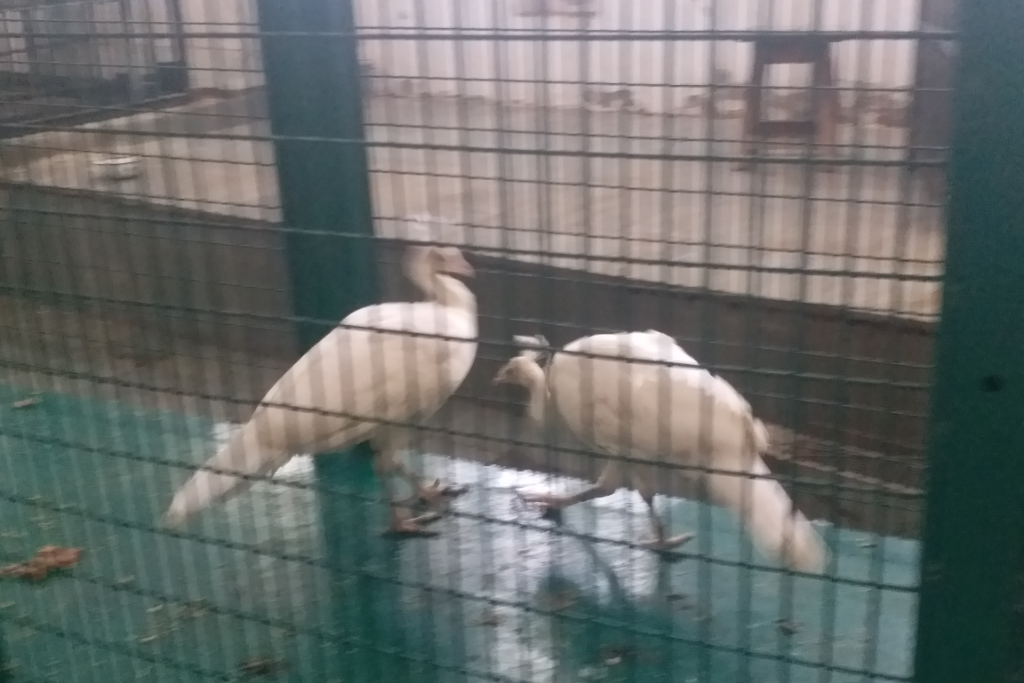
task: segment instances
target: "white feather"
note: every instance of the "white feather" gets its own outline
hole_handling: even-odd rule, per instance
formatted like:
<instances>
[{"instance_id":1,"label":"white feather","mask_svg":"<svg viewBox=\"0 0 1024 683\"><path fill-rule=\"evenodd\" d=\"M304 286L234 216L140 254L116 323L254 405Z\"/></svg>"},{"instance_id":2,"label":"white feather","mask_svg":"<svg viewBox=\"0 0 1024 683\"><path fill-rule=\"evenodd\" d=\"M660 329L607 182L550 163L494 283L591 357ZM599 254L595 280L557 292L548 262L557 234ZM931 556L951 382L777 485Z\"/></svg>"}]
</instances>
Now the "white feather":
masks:
<instances>
[{"instance_id":1,"label":"white feather","mask_svg":"<svg viewBox=\"0 0 1024 683\"><path fill-rule=\"evenodd\" d=\"M440 276L443 291L435 295L435 301L387 303L366 307L347 316L338 327L311 349L271 388L244 427L177 491L164 519L170 524L179 524L199 510L244 492L256 477L274 472L296 454L336 451L370 439L380 458L389 458L394 451L408 442L411 427L393 424L427 419L438 410L464 380L476 355L477 320L474 297L465 286L450 277Z\"/></svg>"},{"instance_id":2,"label":"white feather","mask_svg":"<svg viewBox=\"0 0 1024 683\"><path fill-rule=\"evenodd\" d=\"M574 341L554 356L546 373L546 383L550 399L567 426L579 438L610 454L639 460L718 470L712 473L690 470L689 475L705 483L713 501L738 513L755 542L766 554L803 571L821 571L825 557L824 545L807 519L795 509L783 488L773 479L759 454L768 448L768 434L762 422L753 417L749 403L727 382L702 368L671 337L655 331L594 335ZM618 466L623 478L617 485L632 480L636 489L667 475L664 467ZM589 357L573 353L591 354L602 357Z\"/></svg>"}]
</instances>

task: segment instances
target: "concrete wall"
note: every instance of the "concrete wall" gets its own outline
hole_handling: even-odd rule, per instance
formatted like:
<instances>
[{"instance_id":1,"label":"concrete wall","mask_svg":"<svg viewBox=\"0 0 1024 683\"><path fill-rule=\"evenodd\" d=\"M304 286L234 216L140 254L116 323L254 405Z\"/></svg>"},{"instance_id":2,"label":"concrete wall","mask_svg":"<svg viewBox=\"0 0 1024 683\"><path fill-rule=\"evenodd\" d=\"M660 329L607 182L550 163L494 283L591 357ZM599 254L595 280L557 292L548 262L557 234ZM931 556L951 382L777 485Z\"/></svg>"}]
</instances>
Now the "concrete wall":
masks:
<instances>
[{"instance_id":1,"label":"concrete wall","mask_svg":"<svg viewBox=\"0 0 1024 683\"><path fill-rule=\"evenodd\" d=\"M437 95L459 95L563 107L627 108L654 113L691 113L699 103L694 100L713 79L718 84L747 82L753 52L749 42L652 40L533 41L439 40L422 41L369 39L363 43L364 59L381 78L380 86L402 94L425 92ZM390 0L358 0L358 21L368 35L395 29L440 29L600 31L680 31L807 30L815 27L826 30L897 31L916 30L920 0L774 0L644 0L509 0L505 2L467 2L463 0ZM875 41L857 40L834 45L834 70L840 84L907 89L913 81L915 41ZM809 69L779 65L770 74L773 86L801 85L809 81ZM459 84L456 79L476 79Z\"/></svg>"},{"instance_id":2,"label":"concrete wall","mask_svg":"<svg viewBox=\"0 0 1024 683\"><path fill-rule=\"evenodd\" d=\"M204 32L233 33L255 33L257 29L256 0L180 0L185 36L186 61L189 66L189 86L194 89L212 88L230 90L239 90L261 86L264 82L259 43L256 38L194 38L189 35Z\"/></svg>"},{"instance_id":3,"label":"concrete wall","mask_svg":"<svg viewBox=\"0 0 1024 683\"><path fill-rule=\"evenodd\" d=\"M461 0L356 0L357 22L365 36L361 52L377 91L398 95L457 95L536 105L694 114L702 112L701 96L708 84L744 83L748 77L753 52L749 43L732 41L648 40L535 41L439 40L420 41L380 38L387 31L472 29L489 30L633 31L637 32L776 29L797 30L818 27L825 30L904 31L917 29L920 0L774 0L644 0L511 0L495 2ZM251 34L257 30L255 0L179 0L191 88L238 90L263 85L258 38L189 37L204 32ZM913 80L916 40L856 40L835 45L835 73L841 85L908 89ZM151 63L170 49L170 40L94 40L95 55L77 62L94 64L103 72ZM119 2L107 0L73 4L59 11L70 20L83 21L86 13L99 31L122 35L126 28L116 20ZM170 28L167 0L128 0L127 8L139 31ZM0 37L0 58L5 68L24 69L24 39ZM806 68L779 66L771 74L773 85L801 85L808 79ZM21 11L0 12L0 28L13 33L24 31ZM903 102L905 97L888 96L889 104ZM736 100L739 93L724 91L722 96Z\"/></svg>"},{"instance_id":4,"label":"concrete wall","mask_svg":"<svg viewBox=\"0 0 1024 683\"><path fill-rule=\"evenodd\" d=\"M356 0L357 22L364 36L361 53L377 92L398 95L455 95L529 104L562 107L627 108L654 113L700 113L699 98L711 80L721 84L746 82L753 53L750 43L670 40L516 41L386 39L380 35L392 30L429 29L636 31L642 33L663 31L748 30L760 29L797 30L817 26L824 30L905 31L917 29L920 0L821 0L818 19L813 16L813 0L644 0L509 0L502 2L455 0ZM899 89L911 87L916 40L857 40L837 44L834 49L836 75L841 85ZM258 41L249 38L192 39L186 40L192 87L237 89L262 85ZM256 30L255 0L181 0L187 33L208 30L236 32ZM801 67L780 66L771 71L772 84L781 86L806 84L809 72Z\"/></svg>"},{"instance_id":5,"label":"concrete wall","mask_svg":"<svg viewBox=\"0 0 1024 683\"><path fill-rule=\"evenodd\" d=\"M153 205L90 192L39 187L20 183L0 183L0 282L9 293L83 306L98 313L132 318L141 329L150 329L168 345L181 338L259 354L288 356L294 351L290 297L282 236L271 224Z\"/></svg>"}]
</instances>

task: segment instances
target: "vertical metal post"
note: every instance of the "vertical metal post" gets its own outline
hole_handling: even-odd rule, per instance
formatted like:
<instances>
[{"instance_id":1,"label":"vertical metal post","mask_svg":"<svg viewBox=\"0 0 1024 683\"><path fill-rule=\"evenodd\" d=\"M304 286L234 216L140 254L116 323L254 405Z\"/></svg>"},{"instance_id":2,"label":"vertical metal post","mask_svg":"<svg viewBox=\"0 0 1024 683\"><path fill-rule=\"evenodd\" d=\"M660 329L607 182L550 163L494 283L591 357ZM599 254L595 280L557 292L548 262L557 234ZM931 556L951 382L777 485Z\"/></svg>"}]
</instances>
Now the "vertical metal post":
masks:
<instances>
[{"instance_id":1,"label":"vertical metal post","mask_svg":"<svg viewBox=\"0 0 1024 683\"><path fill-rule=\"evenodd\" d=\"M1024 226L1024 39L1024 6L1017 0L987 0L961 3L961 37L954 97L954 130L951 160L943 314L936 338L936 369L931 421L927 507L924 537L915 676L922 683L1010 681L1012 629L1018 608L1012 599L1024 549Z\"/></svg>"},{"instance_id":2,"label":"vertical metal post","mask_svg":"<svg viewBox=\"0 0 1024 683\"><path fill-rule=\"evenodd\" d=\"M301 317L338 321L349 312L376 301L377 293L372 240L372 216L362 110L359 65L351 0L259 0L258 6L270 125L273 136L284 223L290 231L286 237L295 311ZM300 345L311 348L331 327L305 322L299 328Z\"/></svg>"},{"instance_id":3,"label":"vertical metal post","mask_svg":"<svg viewBox=\"0 0 1024 683\"><path fill-rule=\"evenodd\" d=\"M180 79L174 82L182 84L181 88L173 88L174 93L189 90L189 60L187 56L187 48L184 29L183 14L181 8L181 0L167 0L167 10L173 38L172 42L174 46L172 51L174 55L173 61L181 71Z\"/></svg>"},{"instance_id":4,"label":"vertical metal post","mask_svg":"<svg viewBox=\"0 0 1024 683\"><path fill-rule=\"evenodd\" d=\"M1 619L0 621L0 683L9 683L11 679L10 665L7 651L5 645L3 631L3 624Z\"/></svg>"},{"instance_id":5,"label":"vertical metal post","mask_svg":"<svg viewBox=\"0 0 1024 683\"><path fill-rule=\"evenodd\" d=\"M269 116L286 234L286 244L294 310L303 320L298 327L298 339L303 351L313 346L345 315L377 300L377 279L373 242L372 213L362 111L359 64L351 0L257 0ZM370 533L379 536L379 528L364 519L365 507L350 496L330 494L320 496L326 559L336 569L330 581L334 632L372 641L375 631L369 615L377 594L361 585L355 591L345 586L343 571L368 551ZM347 488L371 493L376 486L369 458L320 456L314 462L321 492ZM329 658L347 662L345 678L353 678L355 669L367 655L340 644ZM368 455L367 445L352 450Z\"/></svg>"}]
</instances>

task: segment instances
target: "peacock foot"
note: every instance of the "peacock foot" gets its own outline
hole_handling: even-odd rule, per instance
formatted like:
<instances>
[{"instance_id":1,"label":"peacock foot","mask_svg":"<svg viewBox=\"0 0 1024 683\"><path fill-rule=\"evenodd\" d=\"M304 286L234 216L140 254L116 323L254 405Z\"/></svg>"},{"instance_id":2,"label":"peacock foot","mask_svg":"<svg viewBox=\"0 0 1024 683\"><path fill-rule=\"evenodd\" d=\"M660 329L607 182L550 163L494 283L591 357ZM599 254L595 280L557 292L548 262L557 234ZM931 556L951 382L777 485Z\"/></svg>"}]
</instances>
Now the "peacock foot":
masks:
<instances>
[{"instance_id":1,"label":"peacock foot","mask_svg":"<svg viewBox=\"0 0 1024 683\"><path fill-rule=\"evenodd\" d=\"M468 491L468 487L461 485L442 484L440 479L436 479L433 483L428 485L420 484L418 492L419 498L431 508L442 511L447 509L450 499L462 495Z\"/></svg>"},{"instance_id":2,"label":"peacock foot","mask_svg":"<svg viewBox=\"0 0 1024 683\"><path fill-rule=\"evenodd\" d=\"M531 494L527 493L523 493L517 490L515 493L520 500L526 503L538 505L542 510L541 518L557 522L561 522L561 511L568 503L566 496L560 496L548 493Z\"/></svg>"},{"instance_id":3,"label":"peacock foot","mask_svg":"<svg viewBox=\"0 0 1024 683\"><path fill-rule=\"evenodd\" d=\"M385 535L410 536L433 536L439 533L435 530L421 526L441 519L439 514L432 512L413 517L407 508L392 507L389 528L385 531Z\"/></svg>"}]
</instances>

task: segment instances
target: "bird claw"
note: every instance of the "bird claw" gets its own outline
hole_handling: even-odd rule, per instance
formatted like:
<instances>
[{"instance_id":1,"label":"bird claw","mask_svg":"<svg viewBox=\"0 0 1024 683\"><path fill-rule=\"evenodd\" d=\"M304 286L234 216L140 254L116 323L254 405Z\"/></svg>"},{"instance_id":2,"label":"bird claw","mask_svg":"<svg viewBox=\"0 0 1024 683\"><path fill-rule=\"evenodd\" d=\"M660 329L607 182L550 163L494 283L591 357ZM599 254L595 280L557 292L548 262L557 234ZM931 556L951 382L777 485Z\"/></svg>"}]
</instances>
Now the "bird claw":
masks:
<instances>
[{"instance_id":1,"label":"bird claw","mask_svg":"<svg viewBox=\"0 0 1024 683\"><path fill-rule=\"evenodd\" d=\"M537 505L541 508L541 518L543 519L560 523L562 519L562 510L564 502L562 497L551 494L544 493L540 494L525 494L518 490L515 490L516 497L524 503Z\"/></svg>"},{"instance_id":2,"label":"bird claw","mask_svg":"<svg viewBox=\"0 0 1024 683\"><path fill-rule=\"evenodd\" d=\"M420 525L435 522L441 519L441 515L433 512L428 513L415 517L410 517L407 512L400 512L396 509L392 514L392 519L389 529L385 531L385 535L410 536L434 536L439 534L437 530L424 528Z\"/></svg>"},{"instance_id":3,"label":"bird claw","mask_svg":"<svg viewBox=\"0 0 1024 683\"><path fill-rule=\"evenodd\" d=\"M440 479L435 479L434 483L427 485L420 484L418 494L420 499L429 506L434 507L447 508L447 504L450 499L460 496L468 491L468 487L464 485L454 485L446 484L442 485Z\"/></svg>"},{"instance_id":4,"label":"bird claw","mask_svg":"<svg viewBox=\"0 0 1024 683\"><path fill-rule=\"evenodd\" d=\"M562 497L547 493L535 494L523 493L516 489L515 494L524 502L529 503L538 504L548 508L552 508L561 509Z\"/></svg>"},{"instance_id":5,"label":"bird claw","mask_svg":"<svg viewBox=\"0 0 1024 683\"><path fill-rule=\"evenodd\" d=\"M694 533L685 533L679 535L667 538L663 536L653 539L640 542L639 546L661 553L666 553L685 544L694 537Z\"/></svg>"}]
</instances>

